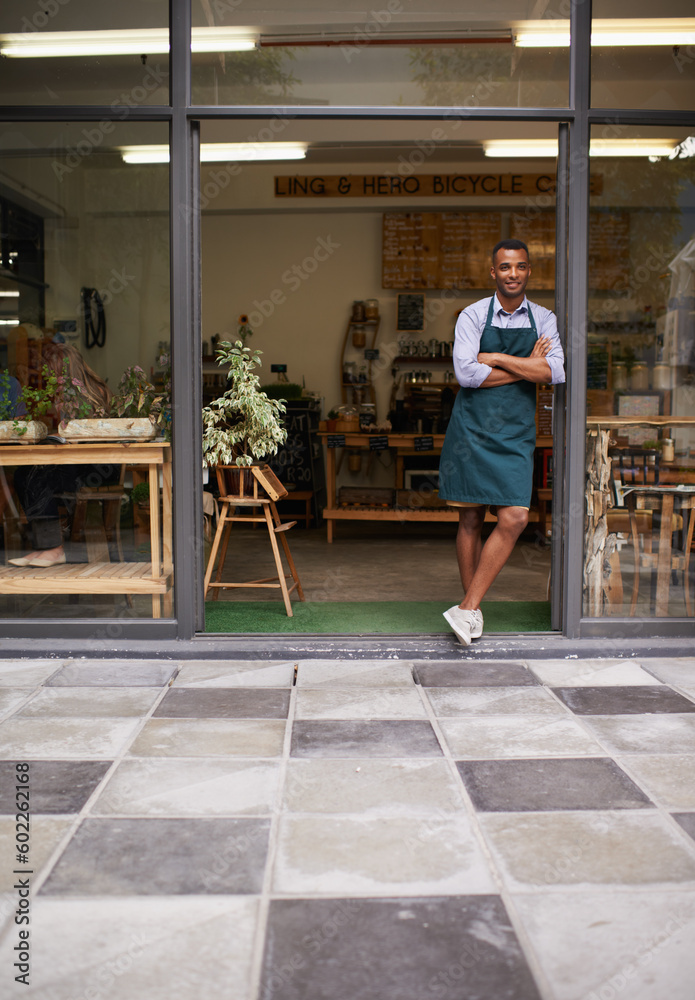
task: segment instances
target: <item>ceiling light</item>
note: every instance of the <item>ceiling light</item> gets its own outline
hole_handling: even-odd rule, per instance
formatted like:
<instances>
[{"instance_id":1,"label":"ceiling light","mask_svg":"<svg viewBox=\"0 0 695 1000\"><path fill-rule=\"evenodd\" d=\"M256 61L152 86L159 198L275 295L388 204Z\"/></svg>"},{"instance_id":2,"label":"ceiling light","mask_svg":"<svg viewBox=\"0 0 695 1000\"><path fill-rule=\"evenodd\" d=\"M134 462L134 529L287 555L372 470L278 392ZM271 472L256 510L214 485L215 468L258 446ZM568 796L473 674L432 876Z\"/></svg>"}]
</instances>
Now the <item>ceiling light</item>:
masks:
<instances>
[{"instance_id":1,"label":"ceiling light","mask_svg":"<svg viewBox=\"0 0 695 1000\"><path fill-rule=\"evenodd\" d=\"M642 19L596 19L592 22L591 45L616 47L633 46L686 46L695 44L695 19L657 18ZM520 47L570 47L570 28L569 21L527 21L514 30L515 44Z\"/></svg>"},{"instance_id":2,"label":"ceiling light","mask_svg":"<svg viewBox=\"0 0 695 1000\"><path fill-rule=\"evenodd\" d=\"M17 291L6 291L0 290L0 298L18 298L20 293Z\"/></svg>"},{"instance_id":3,"label":"ceiling light","mask_svg":"<svg viewBox=\"0 0 695 1000\"><path fill-rule=\"evenodd\" d=\"M256 143L218 143L202 144L200 158L201 162L230 162L272 160L288 160L303 159L306 155L307 143L282 142L274 143L270 142ZM119 147L123 160L130 164L169 163L169 147L165 145L152 145L150 146L137 146Z\"/></svg>"},{"instance_id":4,"label":"ceiling light","mask_svg":"<svg viewBox=\"0 0 695 1000\"><path fill-rule=\"evenodd\" d=\"M592 140L590 146L590 156L636 157L669 156L677 146L676 140L666 139L647 140L643 139L618 139L616 140ZM482 144L486 157L558 157L558 145L556 140L491 140Z\"/></svg>"},{"instance_id":5,"label":"ceiling light","mask_svg":"<svg viewBox=\"0 0 695 1000\"><path fill-rule=\"evenodd\" d=\"M0 35L0 55L8 57L38 58L68 56L156 55L169 53L169 29L154 29L59 32L42 32L7 34ZM191 48L192 53L206 52L247 51L255 49L258 41L257 37L233 29L215 28L193 28Z\"/></svg>"}]
</instances>

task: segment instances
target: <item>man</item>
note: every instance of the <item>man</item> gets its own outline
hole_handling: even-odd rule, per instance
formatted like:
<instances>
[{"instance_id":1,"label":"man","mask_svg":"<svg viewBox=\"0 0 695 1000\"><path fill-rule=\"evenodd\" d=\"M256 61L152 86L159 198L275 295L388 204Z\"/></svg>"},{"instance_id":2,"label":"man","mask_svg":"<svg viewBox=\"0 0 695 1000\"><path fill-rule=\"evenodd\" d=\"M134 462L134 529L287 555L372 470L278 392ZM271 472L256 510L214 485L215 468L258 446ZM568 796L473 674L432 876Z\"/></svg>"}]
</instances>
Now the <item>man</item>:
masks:
<instances>
[{"instance_id":1,"label":"man","mask_svg":"<svg viewBox=\"0 0 695 1000\"><path fill-rule=\"evenodd\" d=\"M536 383L564 383L564 360L554 313L526 299L525 291L531 272L527 245L520 240L505 239L493 249L491 275L498 287L495 295L470 305L459 316L455 330L454 370L460 384L440 459L439 495L458 508L457 555L464 594L463 601L443 614L464 646L483 634L483 618L479 604L509 557L528 520L536 439ZM498 522L483 546L481 535L487 506L493 507Z\"/></svg>"}]
</instances>

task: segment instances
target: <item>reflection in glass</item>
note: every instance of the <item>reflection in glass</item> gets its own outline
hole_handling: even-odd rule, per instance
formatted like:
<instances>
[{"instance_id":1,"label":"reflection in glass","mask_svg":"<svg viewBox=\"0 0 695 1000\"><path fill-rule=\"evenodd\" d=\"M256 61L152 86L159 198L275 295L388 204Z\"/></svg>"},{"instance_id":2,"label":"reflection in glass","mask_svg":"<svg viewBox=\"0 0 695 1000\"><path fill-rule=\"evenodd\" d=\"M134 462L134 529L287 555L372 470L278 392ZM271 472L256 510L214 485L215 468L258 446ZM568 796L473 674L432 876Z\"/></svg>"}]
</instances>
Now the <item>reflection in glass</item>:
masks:
<instances>
[{"instance_id":1,"label":"reflection in glass","mask_svg":"<svg viewBox=\"0 0 695 1000\"><path fill-rule=\"evenodd\" d=\"M3 219L12 222L2 248L0 304L15 314L0 326L0 501L2 556L0 563L0 617L158 617L171 615L171 501L170 450L168 165L130 166L123 162L118 147L134 141L166 143L167 125L124 125L109 122L97 149L86 146L77 154L84 132L99 132L100 123L63 124L61 128L33 123L5 130Z\"/></svg>"},{"instance_id":2,"label":"reflection in glass","mask_svg":"<svg viewBox=\"0 0 695 1000\"><path fill-rule=\"evenodd\" d=\"M517 34L524 24L542 23L483 15L479 5L442 0L419 11L406 10L401 3L388 1L381 9L365 13L364 5L345 1L338 10L311 9L290 3L283 11L268 11L261 2L214 6L200 0L191 0L194 32L203 28L220 38L218 50L193 54L193 99L196 104L264 105L379 105L480 107L501 106L567 106L569 57L567 47L528 48L517 45ZM230 52L221 40L234 30L240 37L255 36L257 46L253 52Z\"/></svg>"},{"instance_id":3,"label":"reflection in glass","mask_svg":"<svg viewBox=\"0 0 695 1000\"><path fill-rule=\"evenodd\" d=\"M671 157L602 161L602 190L592 198L589 250L587 505L584 613L591 616L622 615L653 617L693 615L693 575L695 567L691 554L695 508L695 235L692 225L695 196L692 138L682 133ZM649 138L648 130L624 129L624 138Z\"/></svg>"}]
</instances>

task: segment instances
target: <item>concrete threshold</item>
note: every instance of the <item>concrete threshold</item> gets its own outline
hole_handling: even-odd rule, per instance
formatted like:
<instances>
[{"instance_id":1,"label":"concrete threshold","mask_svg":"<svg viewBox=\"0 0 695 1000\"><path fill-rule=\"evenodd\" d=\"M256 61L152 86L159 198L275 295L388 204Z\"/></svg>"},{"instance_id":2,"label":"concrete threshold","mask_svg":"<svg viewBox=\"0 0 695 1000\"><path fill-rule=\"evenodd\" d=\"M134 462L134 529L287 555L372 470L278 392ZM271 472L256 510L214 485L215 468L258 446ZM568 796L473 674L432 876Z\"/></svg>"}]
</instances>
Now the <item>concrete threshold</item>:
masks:
<instances>
[{"instance_id":1,"label":"concrete threshold","mask_svg":"<svg viewBox=\"0 0 695 1000\"><path fill-rule=\"evenodd\" d=\"M677 657L693 655L693 639L688 637L615 638L597 637L568 638L555 633L497 634L487 635L464 648L453 636L437 634L322 635L250 634L204 634L189 640L101 639L7 639L0 641L0 658L104 658L205 660L366 659L452 660L563 659L637 659L641 657Z\"/></svg>"}]
</instances>

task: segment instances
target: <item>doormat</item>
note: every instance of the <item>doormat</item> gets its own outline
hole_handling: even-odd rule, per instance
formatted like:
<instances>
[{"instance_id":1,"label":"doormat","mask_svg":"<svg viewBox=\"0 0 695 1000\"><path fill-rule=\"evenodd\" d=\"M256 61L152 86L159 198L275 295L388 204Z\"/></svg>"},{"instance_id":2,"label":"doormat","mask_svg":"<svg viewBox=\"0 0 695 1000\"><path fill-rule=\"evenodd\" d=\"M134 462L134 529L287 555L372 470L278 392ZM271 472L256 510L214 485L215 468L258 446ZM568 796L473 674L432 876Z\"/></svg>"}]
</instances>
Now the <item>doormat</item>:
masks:
<instances>
[{"instance_id":1,"label":"doormat","mask_svg":"<svg viewBox=\"0 0 695 1000\"><path fill-rule=\"evenodd\" d=\"M415 634L452 633L441 613L447 608L440 602L308 602L292 601L293 617L287 617L282 600L273 602L209 601L205 604L207 633L317 633L340 634ZM550 601L489 601L482 604L486 633L506 633L545 632L551 630Z\"/></svg>"}]
</instances>

